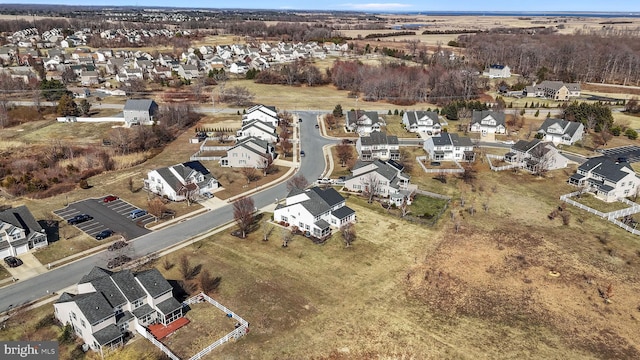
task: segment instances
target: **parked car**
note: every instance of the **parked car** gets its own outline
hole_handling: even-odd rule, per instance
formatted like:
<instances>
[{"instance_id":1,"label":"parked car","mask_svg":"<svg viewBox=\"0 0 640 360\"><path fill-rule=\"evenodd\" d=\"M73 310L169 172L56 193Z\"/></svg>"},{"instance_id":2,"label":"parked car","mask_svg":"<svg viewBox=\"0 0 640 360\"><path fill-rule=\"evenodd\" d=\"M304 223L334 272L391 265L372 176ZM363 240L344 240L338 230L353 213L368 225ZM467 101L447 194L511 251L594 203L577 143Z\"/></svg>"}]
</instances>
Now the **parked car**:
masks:
<instances>
[{"instance_id":1,"label":"parked car","mask_svg":"<svg viewBox=\"0 0 640 360\"><path fill-rule=\"evenodd\" d=\"M338 178L338 182L340 182L344 183L346 180L346 176L341 176L339 177Z\"/></svg>"},{"instance_id":2,"label":"parked car","mask_svg":"<svg viewBox=\"0 0 640 360\"><path fill-rule=\"evenodd\" d=\"M617 160L618 163L627 163L629 162L627 157L618 157Z\"/></svg>"},{"instance_id":3,"label":"parked car","mask_svg":"<svg viewBox=\"0 0 640 360\"><path fill-rule=\"evenodd\" d=\"M22 260L13 256L9 256L4 258L4 261L7 265L8 266L12 268L17 267L23 264Z\"/></svg>"},{"instance_id":4,"label":"parked car","mask_svg":"<svg viewBox=\"0 0 640 360\"><path fill-rule=\"evenodd\" d=\"M298 118L300 119L297 121L301 123L303 121L302 118Z\"/></svg>"},{"instance_id":5,"label":"parked car","mask_svg":"<svg viewBox=\"0 0 640 360\"><path fill-rule=\"evenodd\" d=\"M119 240L110 245L108 248L109 251L114 251L125 247L129 245L128 244L127 242L123 240Z\"/></svg>"},{"instance_id":6,"label":"parked car","mask_svg":"<svg viewBox=\"0 0 640 360\"><path fill-rule=\"evenodd\" d=\"M108 261L107 266L108 269L112 269L120 266L132 260L131 259L131 258L125 255L119 255Z\"/></svg>"},{"instance_id":7,"label":"parked car","mask_svg":"<svg viewBox=\"0 0 640 360\"><path fill-rule=\"evenodd\" d=\"M103 202L106 203L112 202L113 201L118 200L118 197L116 196L110 195L103 198Z\"/></svg>"},{"instance_id":8,"label":"parked car","mask_svg":"<svg viewBox=\"0 0 640 360\"><path fill-rule=\"evenodd\" d=\"M300 156L303 157L305 157L305 153L302 149L300 152Z\"/></svg>"},{"instance_id":9,"label":"parked car","mask_svg":"<svg viewBox=\"0 0 640 360\"><path fill-rule=\"evenodd\" d=\"M130 212L129 216L131 219L135 219L143 216L147 214L147 211L141 209L137 209Z\"/></svg>"},{"instance_id":10,"label":"parked car","mask_svg":"<svg viewBox=\"0 0 640 360\"><path fill-rule=\"evenodd\" d=\"M333 180L328 178L321 178L320 180L319 178L317 182L320 184L332 184Z\"/></svg>"},{"instance_id":11,"label":"parked car","mask_svg":"<svg viewBox=\"0 0 640 360\"><path fill-rule=\"evenodd\" d=\"M114 231L110 230L111 229L108 229L104 230L95 235L95 238L98 240L106 239L114 234Z\"/></svg>"},{"instance_id":12,"label":"parked car","mask_svg":"<svg viewBox=\"0 0 640 360\"><path fill-rule=\"evenodd\" d=\"M214 197L214 195L210 192L206 192L202 193L202 196L207 199L210 199Z\"/></svg>"},{"instance_id":13,"label":"parked car","mask_svg":"<svg viewBox=\"0 0 640 360\"><path fill-rule=\"evenodd\" d=\"M315 124L315 128L319 128L319 124Z\"/></svg>"},{"instance_id":14,"label":"parked car","mask_svg":"<svg viewBox=\"0 0 640 360\"><path fill-rule=\"evenodd\" d=\"M88 221L93 219L93 217L87 214L80 214L71 218L66 222L71 225L75 225L83 222Z\"/></svg>"},{"instance_id":15,"label":"parked car","mask_svg":"<svg viewBox=\"0 0 640 360\"><path fill-rule=\"evenodd\" d=\"M429 164L432 166L440 166L441 164L441 163L437 161L433 161Z\"/></svg>"}]
</instances>

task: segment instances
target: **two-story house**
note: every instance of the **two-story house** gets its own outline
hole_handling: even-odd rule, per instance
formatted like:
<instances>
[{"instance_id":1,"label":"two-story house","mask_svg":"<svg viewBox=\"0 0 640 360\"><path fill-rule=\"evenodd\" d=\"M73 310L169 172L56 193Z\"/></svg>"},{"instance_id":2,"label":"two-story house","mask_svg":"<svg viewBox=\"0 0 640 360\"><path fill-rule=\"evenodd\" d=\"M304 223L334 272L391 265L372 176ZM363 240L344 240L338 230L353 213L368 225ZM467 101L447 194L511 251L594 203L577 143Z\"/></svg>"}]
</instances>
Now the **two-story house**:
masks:
<instances>
[{"instance_id":1,"label":"two-story house","mask_svg":"<svg viewBox=\"0 0 640 360\"><path fill-rule=\"evenodd\" d=\"M538 133L542 135L544 140L553 142L556 145L560 144L567 145L571 145L578 141L582 140L584 133L584 125L579 122L574 122L561 119L547 118L543 123L538 130Z\"/></svg>"},{"instance_id":2,"label":"two-story house","mask_svg":"<svg viewBox=\"0 0 640 360\"><path fill-rule=\"evenodd\" d=\"M249 137L254 137L266 141L270 143L276 143L278 140L277 128L273 127L270 123L264 122L258 120L254 120L247 123L243 124L242 128L237 131L236 137L239 142Z\"/></svg>"},{"instance_id":3,"label":"two-story house","mask_svg":"<svg viewBox=\"0 0 640 360\"><path fill-rule=\"evenodd\" d=\"M274 212L274 221L286 223L308 233L312 236L322 239L325 238L331 234L331 228L338 228L350 222L356 222L356 216L355 211L346 206L346 201L336 190L330 187L325 189L314 187L305 190L299 189L294 187L287 196L284 204L278 204Z\"/></svg>"},{"instance_id":4,"label":"two-story house","mask_svg":"<svg viewBox=\"0 0 640 360\"><path fill-rule=\"evenodd\" d=\"M440 133L443 125L440 120L438 113L431 111L408 111L403 114L402 121L405 128L410 132L417 133L421 132L431 135L436 135Z\"/></svg>"},{"instance_id":5,"label":"two-story house","mask_svg":"<svg viewBox=\"0 0 640 360\"><path fill-rule=\"evenodd\" d=\"M157 114L159 109L158 105L154 100L148 99L128 99L125 104L123 112L124 119L127 126L136 125L150 125L154 123L154 118Z\"/></svg>"},{"instance_id":6,"label":"two-story house","mask_svg":"<svg viewBox=\"0 0 640 360\"><path fill-rule=\"evenodd\" d=\"M470 125L470 132L480 132L483 136L487 134L502 134L506 133L505 114L501 112L497 112L485 110L480 111L474 110L472 114L472 119Z\"/></svg>"},{"instance_id":7,"label":"two-story house","mask_svg":"<svg viewBox=\"0 0 640 360\"><path fill-rule=\"evenodd\" d=\"M190 80L198 78L201 76L200 72L197 66L196 65L188 64L180 64L177 69L177 72L179 76L187 80Z\"/></svg>"},{"instance_id":8,"label":"two-story house","mask_svg":"<svg viewBox=\"0 0 640 360\"><path fill-rule=\"evenodd\" d=\"M581 88L579 83L566 83L559 81L550 81L546 80L538 84L534 84L525 88L523 95L527 97L537 97L560 101L567 101L571 98L579 97L581 93Z\"/></svg>"},{"instance_id":9,"label":"two-story house","mask_svg":"<svg viewBox=\"0 0 640 360\"><path fill-rule=\"evenodd\" d=\"M247 110L246 113L242 117L242 126L254 120L257 120L263 122L268 123L275 128L279 125L279 119L276 107L272 106L259 105L255 105Z\"/></svg>"},{"instance_id":10,"label":"two-story house","mask_svg":"<svg viewBox=\"0 0 640 360\"><path fill-rule=\"evenodd\" d=\"M356 132L362 136L375 131L380 131L382 126L386 125L385 121L381 118L377 112L373 111L368 111L357 110L353 111L347 111L345 118L345 130L348 132Z\"/></svg>"},{"instance_id":11,"label":"two-story house","mask_svg":"<svg viewBox=\"0 0 640 360\"><path fill-rule=\"evenodd\" d=\"M551 141L542 141L538 139L534 139L530 141L520 140L512 146L511 150L505 155L504 160L507 162L520 164L524 169L537 174L547 171L554 170L567 167L568 163L568 159L559 153L558 150Z\"/></svg>"},{"instance_id":12,"label":"two-story house","mask_svg":"<svg viewBox=\"0 0 640 360\"><path fill-rule=\"evenodd\" d=\"M616 162L609 158L601 156L589 159L578 167L577 172L568 179L569 184L574 185L594 194L598 198L606 202L612 202L616 201L620 198L631 196L637 192L637 188L640 184L640 179L628 163L624 162Z\"/></svg>"},{"instance_id":13,"label":"two-story house","mask_svg":"<svg viewBox=\"0 0 640 360\"><path fill-rule=\"evenodd\" d=\"M226 167L238 167L242 168L246 167L255 168L263 168L267 163L265 157L275 158L275 147L269 142L253 137L248 137L238 142L234 146L227 150L227 155L221 158L220 161L221 166Z\"/></svg>"},{"instance_id":14,"label":"two-story house","mask_svg":"<svg viewBox=\"0 0 640 360\"><path fill-rule=\"evenodd\" d=\"M100 352L123 345L126 333L135 331L141 327L157 322L166 326L183 317L182 304L173 297L172 287L156 268L136 273L126 270L114 272L95 266L89 274L85 275L77 285L77 294L64 292L54 304L54 316L63 324L71 326L74 331L92 350Z\"/></svg>"},{"instance_id":15,"label":"two-story house","mask_svg":"<svg viewBox=\"0 0 640 360\"><path fill-rule=\"evenodd\" d=\"M429 137L424 143L423 148L429 155L430 160L437 161L460 161L473 162L475 159L474 145L469 137L460 136L454 133L443 132L438 136Z\"/></svg>"},{"instance_id":16,"label":"two-story house","mask_svg":"<svg viewBox=\"0 0 640 360\"><path fill-rule=\"evenodd\" d=\"M367 162L358 160L351 171L353 174L345 179L344 187L349 191L360 192L364 192L373 191L376 196L387 197L395 194L399 194L403 191L409 191L416 186L410 185L410 176L403 172L404 167L392 160L386 161L376 160L372 162Z\"/></svg>"},{"instance_id":17,"label":"two-story house","mask_svg":"<svg viewBox=\"0 0 640 360\"><path fill-rule=\"evenodd\" d=\"M482 76L486 76L490 78L507 78L511 77L511 74L509 66L505 65L496 64L492 64L485 69Z\"/></svg>"},{"instance_id":18,"label":"two-story house","mask_svg":"<svg viewBox=\"0 0 640 360\"><path fill-rule=\"evenodd\" d=\"M47 235L40 225L35 219L27 207L23 206L13 207L0 211L0 258L4 258L8 256L17 256L25 253L32 249L44 247L48 245Z\"/></svg>"},{"instance_id":19,"label":"two-story house","mask_svg":"<svg viewBox=\"0 0 640 360\"><path fill-rule=\"evenodd\" d=\"M399 144L397 136L389 135L383 132L374 131L365 136L360 136L356 142L356 149L360 159L364 161L371 161L377 159L386 160L390 159L397 160L400 158Z\"/></svg>"},{"instance_id":20,"label":"two-story house","mask_svg":"<svg viewBox=\"0 0 640 360\"><path fill-rule=\"evenodd\" d=\"M146 189L156 194L167 198L173 201L181 201L186 200L190 195L201 194L212 191L220 187L219 182L215 179L207 168L198 161L190 161L184 163L149 171L147 177L144 181Z\"/></svg>"}]
</instances>

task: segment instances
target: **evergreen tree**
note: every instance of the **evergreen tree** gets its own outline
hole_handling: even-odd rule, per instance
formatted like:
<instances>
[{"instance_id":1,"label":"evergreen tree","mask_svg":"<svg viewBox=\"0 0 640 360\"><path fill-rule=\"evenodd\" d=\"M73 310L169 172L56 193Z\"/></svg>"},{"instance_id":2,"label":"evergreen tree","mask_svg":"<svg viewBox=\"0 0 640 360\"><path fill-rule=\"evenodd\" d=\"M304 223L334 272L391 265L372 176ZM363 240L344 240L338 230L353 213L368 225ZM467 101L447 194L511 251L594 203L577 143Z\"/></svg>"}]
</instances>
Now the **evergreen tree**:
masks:
<instances>
[{"instance_id":1,"label":"evergreen tree","mask_svg":"<svg viewBox=\"0 0 640 360\"><path fill-rule=\"evenodd\" d=\"M78 116L79 112L78 107L74 100L68 95L63 95L59 100L56 110L57 114L63 116Z\"/></svg>"},{"instance_id":2,"label":"evergreen tree","mask_svg":"<svg viewBox=\"0 0 640 360\"><path fill-rule=\"evenodd\" d=\"M343 115L343 110L341 105L339 104L337 104L334 108L334 109L332 113L335 118L341 118Z\"/></svg>"}]
</instances>

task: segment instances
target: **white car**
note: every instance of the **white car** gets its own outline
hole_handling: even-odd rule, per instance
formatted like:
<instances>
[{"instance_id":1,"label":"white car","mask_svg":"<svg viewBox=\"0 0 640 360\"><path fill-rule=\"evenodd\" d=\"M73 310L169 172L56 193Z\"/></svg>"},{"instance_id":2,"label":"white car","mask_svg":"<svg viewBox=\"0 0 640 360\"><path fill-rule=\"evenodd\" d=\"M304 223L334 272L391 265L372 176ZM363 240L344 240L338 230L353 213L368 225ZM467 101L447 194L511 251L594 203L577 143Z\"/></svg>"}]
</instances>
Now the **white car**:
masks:
<instances>
[{"instance_id":1,"label":"white car","mask_svg":"<svg viewBox=\"0 0 640 360\"><path fill-rule=\"evenodd\" d=\"M320 184L332 184L333 182L333 180L329 178L322 178L317 180L317 182Z\"/></svg>"}]
</instances>

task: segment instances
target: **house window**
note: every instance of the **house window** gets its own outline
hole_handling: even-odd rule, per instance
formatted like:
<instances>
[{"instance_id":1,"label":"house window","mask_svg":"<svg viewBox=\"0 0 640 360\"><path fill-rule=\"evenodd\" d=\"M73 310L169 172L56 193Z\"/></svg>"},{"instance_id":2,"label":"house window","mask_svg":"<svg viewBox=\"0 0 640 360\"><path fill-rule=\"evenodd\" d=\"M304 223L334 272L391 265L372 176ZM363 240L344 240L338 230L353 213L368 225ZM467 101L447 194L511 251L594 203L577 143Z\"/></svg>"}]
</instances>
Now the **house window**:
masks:
<instances>
[{"instance_id":1,"label":"house window","mask_svg":"<svg viewBox=\"0 0 640 360\"><path fill-rule=\"evenodd\" d=\"M301 222L299 222L299 226L301 229L304 228L304 224Z\"/></svg>"},{"instance_id":2,"label":"house window","mask_svg":"<svg viewBox=\"0 0 640 360\"><path fill-rule=\"evenodd\" d=\"M282 216L281 219L282 221L287 222L288 220L288 218L284 216Z\"/></svg>"},{"instance_id":3,"label":"house window","mask_svg":"<svg viewBox=\"0 0 640 360\"><path fill-rule=\"evenodd\" d=\"M74 320L77 320L76 314L73 312L71 312L71 315Z\"/></svg>"},{"instance_id":4,"label":"house window","mask_svg":"<svg viewBox=\"0 0 640 360\"><path fill-rule=\"evenodd\" d=\"M305 225L305 229L308 230L310 229L310 226L309 225Z\"/></svg>"},{"instance_id":5,"label":"house window","mask_svg":"<svg viewBox=\"0 0 640 360\"><path fill-rule=\"evenodd\" d=\"M138 299L131 303L132 310L137 308L143 305L143 301L142 299Z\"/></svg>"},{"instance_id":6,"label":"house window","mask_svg":"<svg viewBox=\"0 0 640 360\"><path fill-rule=\"evenodd\" d=\"M86 324L84 320L82 318L80 321L82 327L86 328Z\"/></svg>"}]
</instances>

